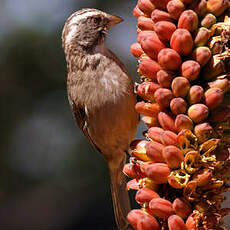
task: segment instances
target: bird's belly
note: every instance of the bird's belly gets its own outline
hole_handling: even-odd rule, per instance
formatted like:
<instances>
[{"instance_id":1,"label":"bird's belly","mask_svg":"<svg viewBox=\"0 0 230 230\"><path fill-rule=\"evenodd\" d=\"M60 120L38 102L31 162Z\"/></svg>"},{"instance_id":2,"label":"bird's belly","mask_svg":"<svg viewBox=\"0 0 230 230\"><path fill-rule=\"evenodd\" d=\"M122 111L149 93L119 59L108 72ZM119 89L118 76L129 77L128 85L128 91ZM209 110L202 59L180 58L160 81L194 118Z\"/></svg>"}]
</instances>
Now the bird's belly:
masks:
<instances>
[{"instance_id":1,"label":"bird's belly","mask_svg":"<svg viewBox=\"0 0 230 230\"><path fill-rule=\"evenodd\" d=\"M127 107L127 103L124 100L119 103L105 106L99 108L95 110L91 117L89 114L88 131L91 137L93 137L93 142L100 148L103 153L108 152L108 154L111 154L111 151L118 150L123 150L121 151L127 150L131 140L135 137L136 133L137 120L137 115L134 109L134 105Z\"/></svg>"}]
</instances>

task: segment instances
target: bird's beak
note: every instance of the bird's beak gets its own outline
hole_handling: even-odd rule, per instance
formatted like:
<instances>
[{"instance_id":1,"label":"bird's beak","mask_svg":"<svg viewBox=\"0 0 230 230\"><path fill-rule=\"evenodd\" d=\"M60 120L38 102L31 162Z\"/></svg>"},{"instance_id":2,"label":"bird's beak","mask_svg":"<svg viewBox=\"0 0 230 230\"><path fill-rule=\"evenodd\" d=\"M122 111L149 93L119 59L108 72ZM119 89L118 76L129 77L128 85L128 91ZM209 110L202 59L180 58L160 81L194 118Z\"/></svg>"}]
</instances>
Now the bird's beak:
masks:
<instances>
[{"instance_id":1,"label":"bird's beak","mask_svg":"<svg viewBox=\"0 0 230 230\"><path fill-rule=\"evenodd\" d=\"M107 28L108 29L109 29L115 25L123 21L123 19L121 17L108 14L107 13L106 17L108 21Z\"/></svg>"}]
</instances>

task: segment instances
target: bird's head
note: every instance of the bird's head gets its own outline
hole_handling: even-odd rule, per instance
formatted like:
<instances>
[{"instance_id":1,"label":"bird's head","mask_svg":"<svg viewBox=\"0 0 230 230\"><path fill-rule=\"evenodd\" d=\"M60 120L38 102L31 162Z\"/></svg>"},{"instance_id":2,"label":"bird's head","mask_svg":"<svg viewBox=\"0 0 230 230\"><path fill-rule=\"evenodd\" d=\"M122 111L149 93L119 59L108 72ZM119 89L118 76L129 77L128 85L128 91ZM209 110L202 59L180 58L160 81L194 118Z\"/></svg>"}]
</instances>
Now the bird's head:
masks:
<instances>
[{"instance_id":1,"label":"bird's head","mask_svg":"<svg viewBox=\"0 0 230 230\"><path fill-rule=\"evenodd\" d=\"M65 49L69 47L73 47L80 46L84 48L91 48L103 42L105 37L106 32L113 26L124 20L119 17L108 14L96 9L84 9L74 13L68 18L66 22L63 30L62 37L63 48Z\"/></svg>"}]
</instances>

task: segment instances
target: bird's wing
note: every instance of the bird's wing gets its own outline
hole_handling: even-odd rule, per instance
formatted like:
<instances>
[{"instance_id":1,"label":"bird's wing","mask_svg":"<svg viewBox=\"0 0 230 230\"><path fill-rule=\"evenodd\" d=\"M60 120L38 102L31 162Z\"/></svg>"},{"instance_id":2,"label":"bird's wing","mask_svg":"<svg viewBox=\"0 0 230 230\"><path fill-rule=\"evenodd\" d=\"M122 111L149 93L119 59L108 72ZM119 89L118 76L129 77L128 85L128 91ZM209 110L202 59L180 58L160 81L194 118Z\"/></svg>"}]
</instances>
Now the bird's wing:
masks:
<instances>
[{"instance_id":1,"label":"bird's wing","mask_svg":"<svg viewBox=\"0 0 230 230\"><path fill-rule=\"evenodd\" d=\"M71 108L74 116L76 120L78 125L83 132L83 133L86 137L96 149L100 152L102 151L99 148L93 141L89 134L87 124L87 116L86 114L87 112L85 107L78 105L72 100L71 101Z\"/></svg>"}]
</instances>

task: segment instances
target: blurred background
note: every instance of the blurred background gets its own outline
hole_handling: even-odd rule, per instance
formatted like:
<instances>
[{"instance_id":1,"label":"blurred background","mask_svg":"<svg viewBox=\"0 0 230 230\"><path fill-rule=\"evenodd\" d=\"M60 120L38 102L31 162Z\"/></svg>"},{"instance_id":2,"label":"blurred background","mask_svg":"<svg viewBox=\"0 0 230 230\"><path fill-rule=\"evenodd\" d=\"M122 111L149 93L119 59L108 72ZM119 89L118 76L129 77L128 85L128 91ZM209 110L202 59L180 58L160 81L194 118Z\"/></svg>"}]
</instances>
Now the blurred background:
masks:
<instances>
[{"instance_id":1,"label":"blurred background","mask_svg":"<svg viewBox=\"0 0 230 230\"><path fill-rule=\"evenodd\" d=\"M77 127L73 118L67 101L66 88L66 66L61 44L61 33L65 20L75 11L82 8L97 8L122 17L126 20L110 31L107 38L107 46L115 52L127 66L135 80L136 74L136 61L129 52L129 47L136 39L136 20L131 14L136 1L120 0L113 1L103 0L0 0L0 104L1 108L0 117L1 124L0 143L0 229L9 230L71 230L75 229L82 230L92 229L97 230L107 230L116 229L113 214L107 169L101 156L90 146ZM141 136L141 127L138 135ZM228 227L230 227L228 218Z\"/></svg>"}]
</instances>

